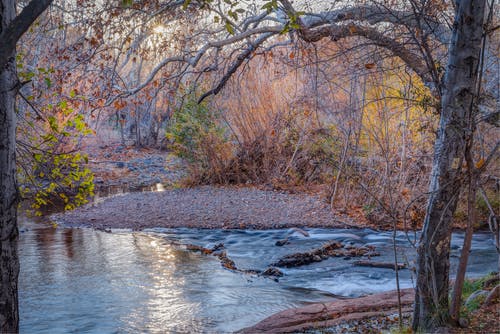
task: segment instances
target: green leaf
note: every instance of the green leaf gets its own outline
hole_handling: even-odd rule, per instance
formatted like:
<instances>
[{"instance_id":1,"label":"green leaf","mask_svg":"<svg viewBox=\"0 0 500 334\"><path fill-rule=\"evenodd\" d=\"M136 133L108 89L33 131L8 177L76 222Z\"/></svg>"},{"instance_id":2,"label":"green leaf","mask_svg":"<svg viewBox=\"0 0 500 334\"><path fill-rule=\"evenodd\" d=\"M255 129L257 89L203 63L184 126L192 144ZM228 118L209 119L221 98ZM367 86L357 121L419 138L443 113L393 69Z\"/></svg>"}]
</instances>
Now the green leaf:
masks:
<instances>
[{"instance_id":1,"label":"green leaf","mask_svg":"<svg viewBox=\"0 0 500 334\"><path fill-rule=\"evenodd\" d=\"M273 10L278 9L278 5L277 0L273 0L266 2L261 8L261 9L265 9L267 12L268 13L272 12Z\"/></svg>"},{"instance_id":2,"label":"green leaf","mask_svg":"<svg viewBox=\"0 0 500 334\"><path fill-rule=\"evenodd\" d=\"M189 5L191 2L191 0L185 0L182 7L184 11L185 10L186 10Z\"/></svg>"},{"instance_id":3,"label":"green leaf","mask_svg":"<svg viewBox=\"0 0 500 334\"><path fill-rule=\"evenodd\" d=\"M131 7L133 4L133 0L122 0L122 6L126 8Z\"/></svg>"},{"instance_id":4,"label":"green leaf","mask_svg":"<svg viewBox=\"0 0 500 334\"><path fill-rule=\"evenodd\" d=\"M226 30L232 35L234 35L234 29L230 22L226 20L225 25Z\"/></svg>"},{"instance_id":5,"label":"green leaf","mask_svg":"<svg viewBox=\"0 0 500 334\"><path fill-rule=\"evenodd\" d=\"M236 12L234 12L231 10L229 10L227 14L229 14L227 15L235 20L238 20L238 16Z\"/></svg>"}]
</instances>

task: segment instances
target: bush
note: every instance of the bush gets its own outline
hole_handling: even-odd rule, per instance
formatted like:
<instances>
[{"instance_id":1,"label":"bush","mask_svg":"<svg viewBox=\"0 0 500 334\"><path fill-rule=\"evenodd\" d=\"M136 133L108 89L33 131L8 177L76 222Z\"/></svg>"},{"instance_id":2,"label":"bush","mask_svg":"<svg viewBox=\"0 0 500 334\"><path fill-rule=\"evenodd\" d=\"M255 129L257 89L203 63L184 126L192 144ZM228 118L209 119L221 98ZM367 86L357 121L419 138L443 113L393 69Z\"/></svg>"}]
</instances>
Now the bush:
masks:
<instances>
[{"instance_id":1,"label":"bush","mask_svg":"<svg viewBox=\"0 0 500 334\"><path fill-rule=\"evenodd\" d=\"M66 210L71 210L88 202L88 198L94 195L93 173L85 166L88 162L87 156L76 149L76 143L79 137L87 135L92 132L84 121L81 115L72 116L72 109L67 106L66 102L62 101L58 104L56 113L63 113L66 117L61 121L55 116L51 115L42 123L29 122L21 124L19 133L24 133L23 139L28 139L31 151L27 151L23 140L18 141L18 154L21 158L18 170L21 194L32 201L31 207L36 215L41 215L43 211L56 206L61 206Z\"/></svg>"},{"instance_id":2,"label":"bush","mask_svg":"<svg viewBox=\"0 0 500 334\"><path fill-rule=\"evenodd\" d=\"M220 115L211 111L208 107L206 103L198 104L193 94L180 108L173 113L166 131L167 140L171 143L170 147L177 156L184 159L187 163L192 183L226 183L225 173L228 163L232 157L232 149L229 136L225 127L221 126Z\"/></svg>"},{"instance_id":3,"label":"bush","mask_svg":"<svg viewBox=\"0 0 500 334\"><path fill-rule=\"evenodd\" d=\"M255 184L274 183L299 184L313 182L324 182L332 173L335 142L332 135L332 129L319 129L299 123L297 114L277 115L273 122L259 132L249 135L252 124L234 124L230 126L225 124L221 113L210 109L206 103L198 104L193 95L173 115L165 132L173 153L187 161L190 177L188 184L234 184L251 183Z\"/></svg>"}]
</instances>

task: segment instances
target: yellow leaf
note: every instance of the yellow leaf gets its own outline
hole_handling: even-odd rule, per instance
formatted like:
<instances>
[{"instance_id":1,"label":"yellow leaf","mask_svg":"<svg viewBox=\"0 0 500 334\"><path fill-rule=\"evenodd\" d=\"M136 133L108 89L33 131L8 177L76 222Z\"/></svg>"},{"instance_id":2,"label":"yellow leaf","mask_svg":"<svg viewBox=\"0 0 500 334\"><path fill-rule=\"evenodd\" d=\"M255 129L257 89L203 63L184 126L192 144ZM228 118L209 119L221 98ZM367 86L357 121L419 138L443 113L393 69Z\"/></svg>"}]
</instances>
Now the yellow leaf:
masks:
<instances>
[{"instance_id":1,"label":"yellow leaf","mask_svg":"<svg viewBox=\"0 0 500 334\"><path fill-rule=\"evenodd\" d=\"M481 158L475 165L476 168L480 169L485 163L485 159L483 158Z\"/></svg>"}]
</instances>

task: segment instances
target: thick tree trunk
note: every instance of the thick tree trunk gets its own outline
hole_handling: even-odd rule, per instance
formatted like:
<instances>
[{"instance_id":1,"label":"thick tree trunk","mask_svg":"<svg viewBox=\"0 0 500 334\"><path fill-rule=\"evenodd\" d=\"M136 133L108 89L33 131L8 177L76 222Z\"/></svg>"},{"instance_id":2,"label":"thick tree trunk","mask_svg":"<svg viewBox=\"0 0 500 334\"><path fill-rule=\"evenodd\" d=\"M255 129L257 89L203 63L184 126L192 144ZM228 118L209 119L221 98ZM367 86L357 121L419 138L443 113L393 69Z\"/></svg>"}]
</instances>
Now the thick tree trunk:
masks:
<instances>
[{"instance_id":1,"label":"thick tree trunk","mask_svg":"<svg viewBox=\"0 0 500 334\"><path fill-rule=\"evenodd\" d=\"M0 69L0 333L13 333L18 332L19 319L18 314L18 298L17 287L19 268L19 262L17 252L18 231L17 226L17 197L15 158L15 132L16 128L15 99L17 91L17 80L14 57L14 52L9 59L6 66ZM15 16L15 1L0 1L0 21L1 33Z\"/></svg>"},{"instance_id":2,"label":"thick tree trunk","mask_svg":"<svg viewBox=\"0 0 500 334\"><path fill-rule=\"evenodd\" d=\"M18 87L15 58L15 46L19 39L40 14L49 6L52 0L32 0L24 7L20 14L16 17L16 0L0 0L0 333L17 333L19 329L18 296L18 290L19 260L17 250L18 233L17 222L17 214L18 194L16 182L16 118L15 103Z\"/></svg>"},{"instance_id":3,"label":"thick tree trunk","mask_svg":"<svg viewBox=\"0 0 500 334\"><path fill-rule=\"evenodd\" d=\"M457 13L455 19L452 38L449 48L449 58L443 85L440 123L435 149L433 166L430 185L430 196L418 251L417 268L417 281L413 324L413 328L426 331L449 323L448 303L449 281L449 259L452 217L455 211L460 191L465 180L462 170L466 140L472 128L471 114L476 85L486 0L458 0L457 5Z\"/></svg>"}]
</instances>

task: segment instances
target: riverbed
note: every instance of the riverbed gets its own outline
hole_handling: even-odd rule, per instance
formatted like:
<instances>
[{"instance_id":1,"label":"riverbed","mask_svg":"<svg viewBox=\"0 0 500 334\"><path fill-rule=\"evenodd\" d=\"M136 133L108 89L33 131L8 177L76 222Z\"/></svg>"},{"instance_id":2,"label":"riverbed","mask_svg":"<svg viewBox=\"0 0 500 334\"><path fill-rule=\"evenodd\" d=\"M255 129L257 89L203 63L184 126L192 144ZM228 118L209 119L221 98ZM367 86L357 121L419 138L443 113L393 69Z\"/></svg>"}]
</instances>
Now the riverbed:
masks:
<instances>
[{"instance_id":1,"label":"riverbed","mask_svg":"<svg viewBox=\"0 0 500 334\"><path fill-rule=\"evenodd\" d=\"M283 255L311 249L331 240L335 240L354 245L373 245L381 255L375 261L393 261L391 233L362 229L305 228L308 237L294 229L252 230L168 228L152 228L142 231L114 230L110 233L87 228L72 228L56 227L47 221L34 222L22 217L20 225L21 233L19 246L21 266L19 289L20 293L21 333L97 333L230 332L249 326L278 311L314 302L329 301L395 289L395 273L390 269L358 267L353 264L354 258L333 258L297 268L280 268L285 275L278 280L226 270L215 257L192 252L179 245L192 243L207 248L223 242L229 256L239 268L263 270ZM469 277L482 275L497 269L497 259L492 236L486 233L479 233L474 237L468 272ZM413 286L411 267L414 262L415 252L406 234L400 232L397 236L399 262L406 262L410 268L400 271L401 288ZM463 238L461 233L454 233L452 243L452 271L456 269L458 255ZM289 243L281 247L276 246L276 241L288 238Z\"/></svg>"}]
</instances>

